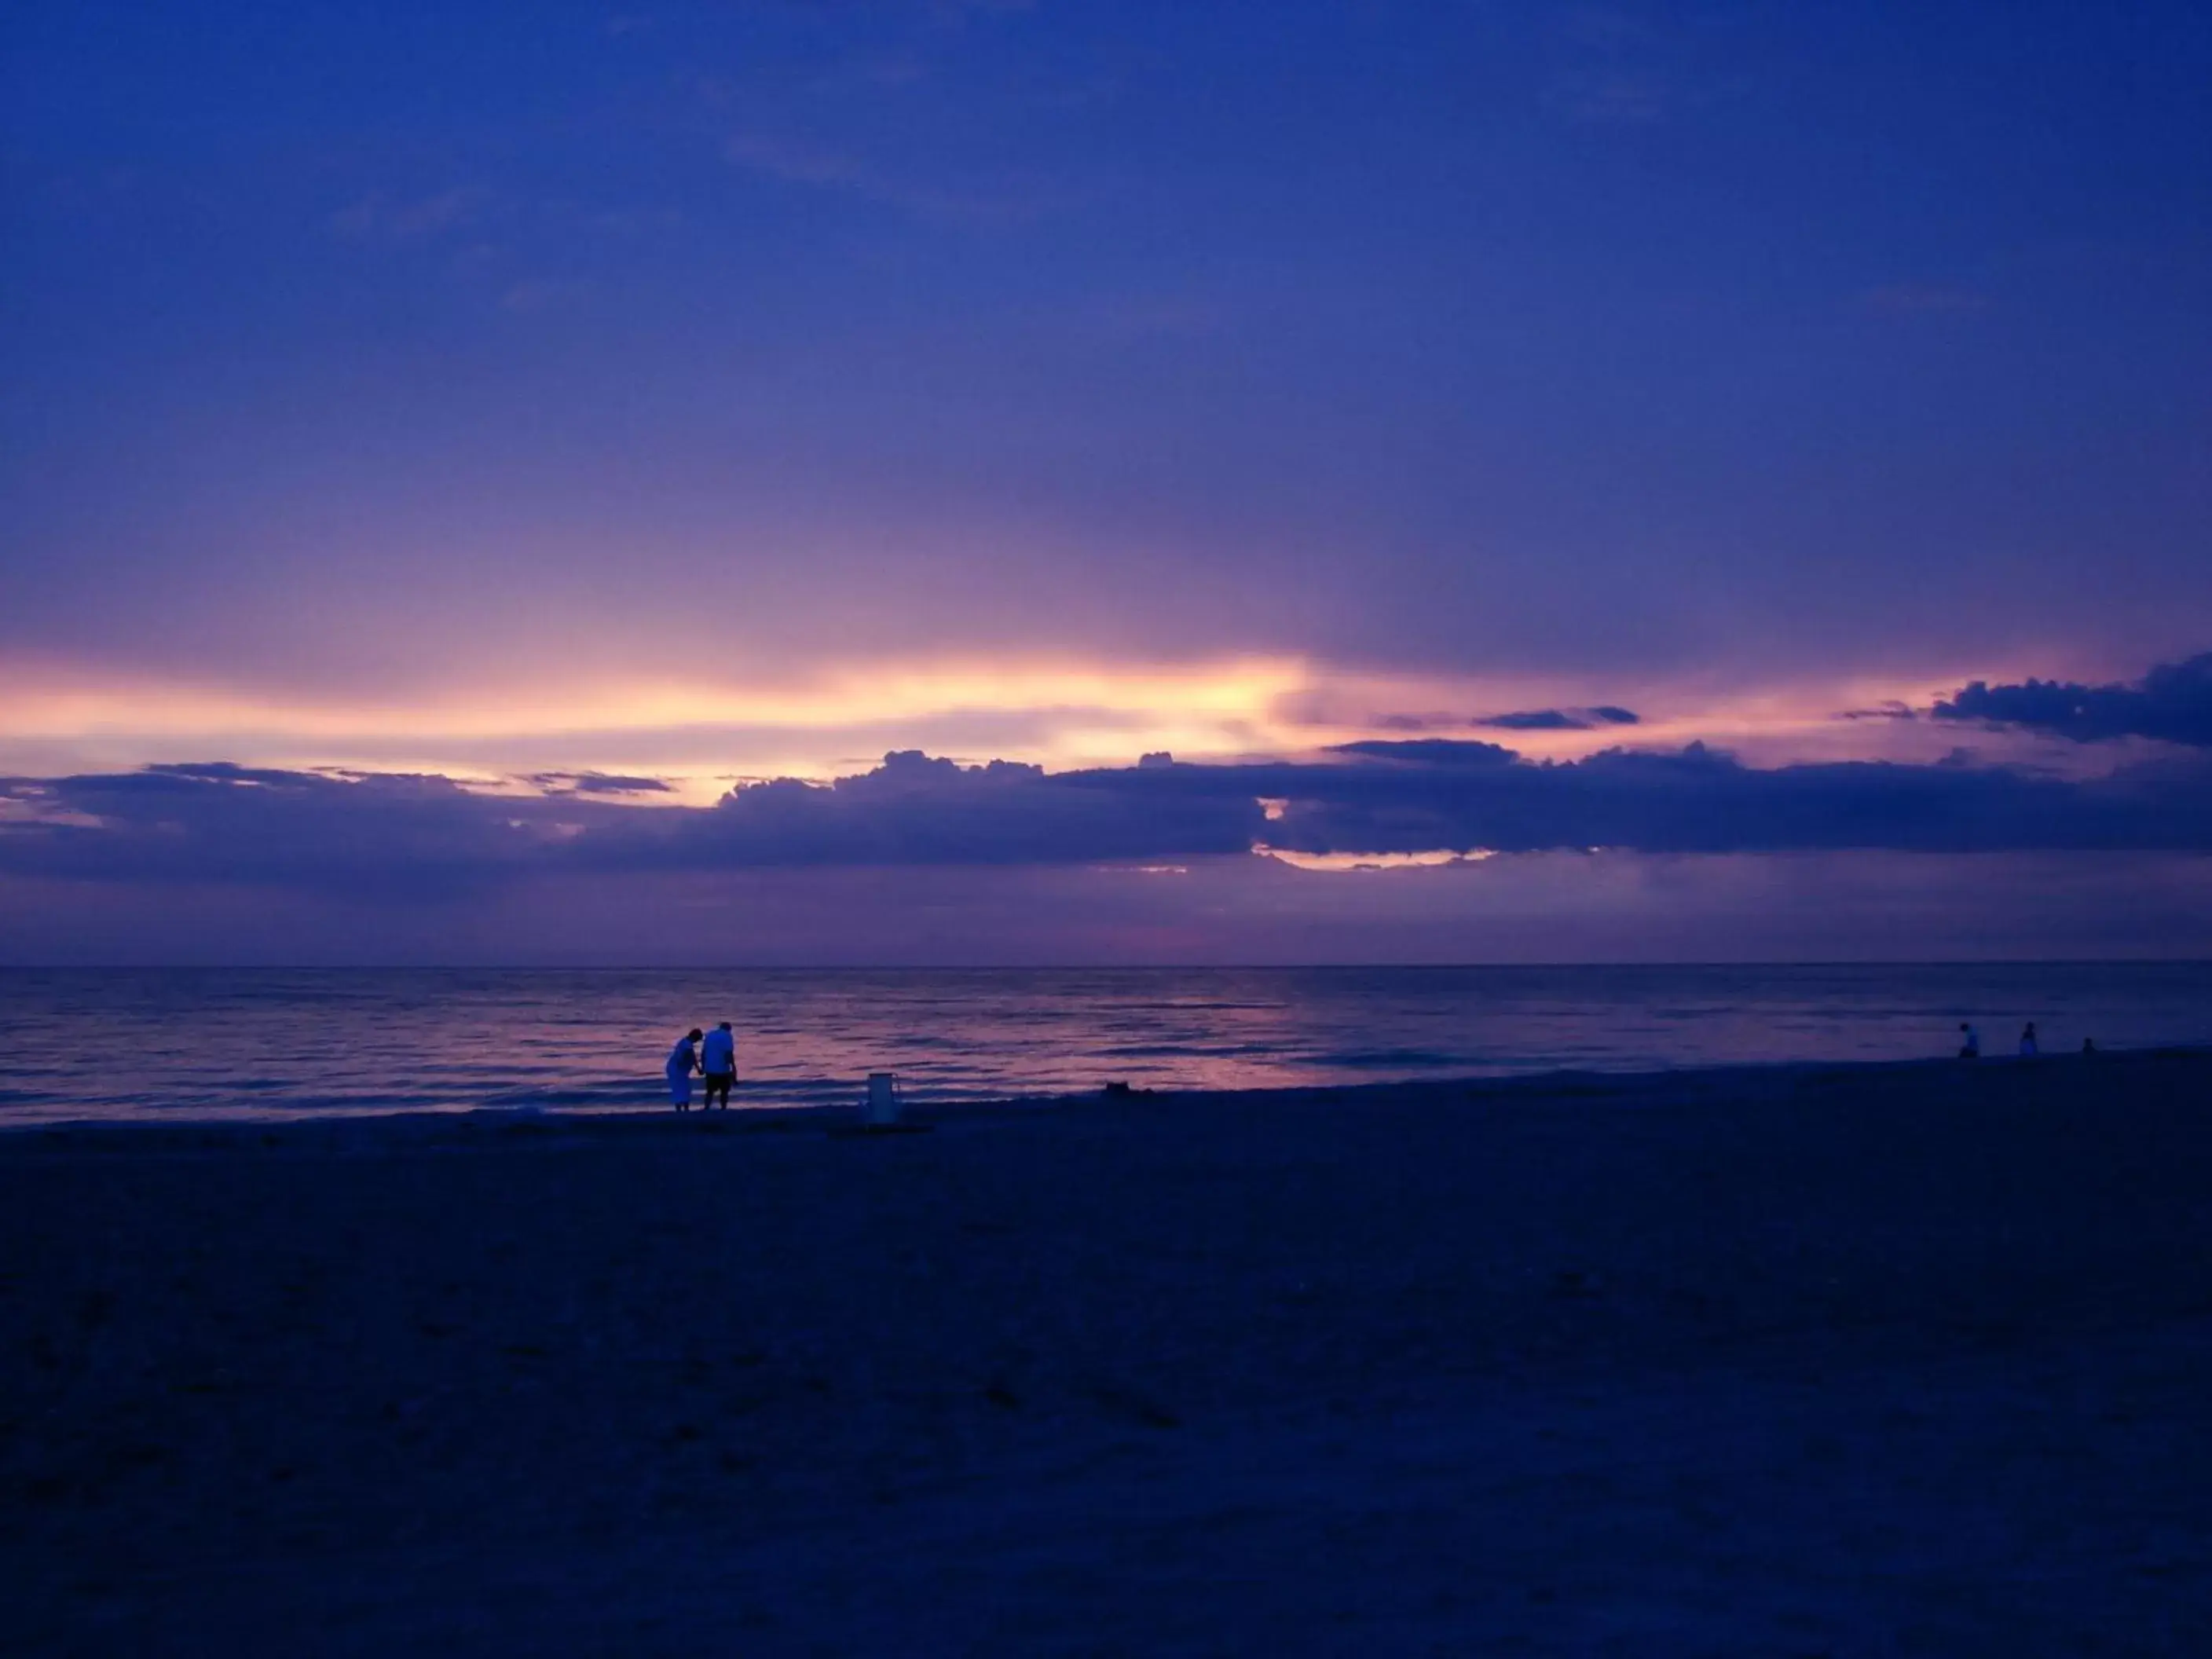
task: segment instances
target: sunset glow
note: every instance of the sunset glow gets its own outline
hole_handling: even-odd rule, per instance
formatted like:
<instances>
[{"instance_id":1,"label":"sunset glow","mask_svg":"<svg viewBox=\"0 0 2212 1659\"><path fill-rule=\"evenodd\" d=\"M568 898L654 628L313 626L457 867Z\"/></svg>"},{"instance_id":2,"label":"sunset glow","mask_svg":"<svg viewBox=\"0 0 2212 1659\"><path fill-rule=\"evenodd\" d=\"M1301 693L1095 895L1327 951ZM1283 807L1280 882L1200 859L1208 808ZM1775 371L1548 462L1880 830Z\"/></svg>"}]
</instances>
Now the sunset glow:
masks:
<instances>
[{"instance_id":1,"label":"sunset glow","mask_svg":"<svg viewBox=\"0 0 2212 1659\"><path fill-rule=\"evenodd\" d=\"M1012 955L1182 953L1219 924L1256 942L1273 902L1344 904L1367 954L1445 951L1401 896L1453 886L1518 894L1522 854L1557 854L1553 915L1609 914L1669 856L1813 860L1839 895L1849 856L2189 858L2212 844L2212 569L2202 388L2212 383L2202 137L2208 42L2193 8L1680 13L1650 6L1097 7L944 1L647 8L190 8L148 17L88 0L29 15L4 54L6 413L0 445L0 938L100 951L87 917L107 905L127 952L291 954L407 915L394 958L519 936L486 907L530 887L588 962L659 881L819 911L790 926L830 951L873 902L768 871L865 870L925 910L954 869L1008 895L1035 869L1168 871L1158 916L1126 933L1091 931L1082 884L1012 908ZM1927 950L1977 950L1992 884L1915 886ZM2162 866L2134 910L2185 933L2196 887ZM347 918L276 925L272 883Z\"/></svg>"},{"instance_id":2,"label":"sunset glow","mask_svg":"<svg viewBox=\"0 0 2212 1659\"><path fill-rule=\"evenodd\" d=\"M1657 688L1665 709L1630 726L1591 725L1585 729L1501 729L1480 723L1486 714L1559 700L1555 684L1341 671L1294 659L1232 659L1184 665L915 661L779 683L568 682L375 700L320 699L208 681L114 683L66 668L20 669L0 682L0 765L130 766L180 755L220 755L257 765L445 772L486 785L545 768L657 775L677 786L672 799L710 799L740 777L830 779L904 746L980 759L993 756L1060 769L1121 764L1158 750L1188 758L1321 751L1339 744L1407 736L1407 708L1434 709L1422 732L1499 744L1538 758L1571 759L1614 746L1748 745L1771 759L1898 753L1895 722L1838 719L1845 708L1926 705L1947 681L1820 685L1702 697L1695 688ZM1955 734L1933 733L1920 746L1948 744Z\"/></svg>"}]
</instances>

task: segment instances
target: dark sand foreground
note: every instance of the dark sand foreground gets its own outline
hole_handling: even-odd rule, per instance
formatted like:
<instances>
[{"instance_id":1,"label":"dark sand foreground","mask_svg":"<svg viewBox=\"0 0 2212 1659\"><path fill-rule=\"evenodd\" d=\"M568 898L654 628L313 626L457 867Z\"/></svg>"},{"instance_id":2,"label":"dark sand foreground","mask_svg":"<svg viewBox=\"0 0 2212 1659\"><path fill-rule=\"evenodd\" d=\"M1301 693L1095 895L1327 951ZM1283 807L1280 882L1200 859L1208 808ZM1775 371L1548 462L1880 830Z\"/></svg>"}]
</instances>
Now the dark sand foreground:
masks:
<instances>
[{"instance_id":1,"label":"dark sand foreground","mask_svg":"<svg viewBox=\"0 0 2212 1659\"><path fill-rule=\"evenodd\" d=\"M0 1139L0 1650L47 1653L2176 1655L2212 1652L2212 1057L2174 1055L1382 1090L1293 1097L1174 1097L960 1112L911 1137L833 1139L810 1116L506 1121L26 1132Z\"/></svg>"}]
</instances>

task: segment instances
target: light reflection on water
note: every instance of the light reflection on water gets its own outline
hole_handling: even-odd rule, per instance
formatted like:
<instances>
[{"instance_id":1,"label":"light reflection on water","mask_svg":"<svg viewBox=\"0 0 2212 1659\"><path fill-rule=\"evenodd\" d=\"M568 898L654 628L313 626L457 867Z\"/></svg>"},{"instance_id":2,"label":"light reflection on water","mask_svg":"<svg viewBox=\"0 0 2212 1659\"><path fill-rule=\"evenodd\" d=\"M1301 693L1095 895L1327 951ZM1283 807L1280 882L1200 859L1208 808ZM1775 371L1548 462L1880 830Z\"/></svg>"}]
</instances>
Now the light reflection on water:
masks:
<instances>
[{"instance_id":1,"label":"light reflection on water","mask_svg":"<svg viewBox=\"0 0 2212 1659\"><path fill-rule=\"evenodd\" d=\"M1091 1091L1110 1079L1162 1088L1216 1089L1741 1062L1902 1059L1949 1053L1960 1019L1976 1021L1989 1054L2009 1053L2021 1021L2037 1020L2046 1053L2076 1048L2086 1034L2108 1048L2212 1040L2212 963L2017 965L910 971L0 970L0 1119L16 1122L161 1112L259 1115L532 1105L604 1109L659 1106L662 1058L684 1027L729 1018L738 1030L744 1102L759 1106L845 1103L869 1070L894 1070L909 1097L924 1100Z\"/></svg>"}]
</instances>

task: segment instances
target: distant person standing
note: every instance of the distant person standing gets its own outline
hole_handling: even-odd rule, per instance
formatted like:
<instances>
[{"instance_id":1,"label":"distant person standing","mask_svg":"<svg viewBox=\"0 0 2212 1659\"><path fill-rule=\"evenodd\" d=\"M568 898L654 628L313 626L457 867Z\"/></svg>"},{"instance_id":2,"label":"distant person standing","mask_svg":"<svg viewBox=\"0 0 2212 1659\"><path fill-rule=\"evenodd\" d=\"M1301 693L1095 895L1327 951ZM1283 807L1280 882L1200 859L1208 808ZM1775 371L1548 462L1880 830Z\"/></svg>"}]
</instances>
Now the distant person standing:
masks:
<instances>
[{"instance_id":1,"label":"distant person standing","mask_svg":"<svg viewBox=\"0 0 2212 1659\"><path fill-rule=\"evenodd\" d=\"M730 1023L724 1021L704 1038L700 1063L704 1085L704 1109L713 1109L719 1097L723 1110L728 1109L730 1093L735 1080L735 1042Z\"/></svg>"},{"instance_id":2,"label":"distant person standing","mask_svg":"<svg viewBox=\"0 0 2212 1659\"><path fill-rule=\"evenodd\" d=\"M2026 1024L2019 1042L2018 1053L2021 1058L2034 1058L2039 1054L2035 1024L2032 1021Z\"/></svg>"},{"instance_id":3,"label":"distant person standing","mask_svg":"<svg viewBox=\"0 0 2212 1659\"><path fill-rule=\"evenodd\" d=\"M675 1044L668 1057L665 1069L672 1102L678 1112L689 1111L691 1101L690 1075L700 1067L694 1045L701 1041L702 1032L695 1027Z\"/></svg>"},{"instance_id":4,"label":"distant person standing","mask_svg":"<svg viewBox=\"0 0 2212 1659\"><path fill-rule=\"evenodd\" d=\"M1958 1052L1958 1058L1964 1060L1977 1060L1980 1054L1979 1035L1971 1024L1962 1022L1959 1028L1961 1034L1961 1045Z\"/></svg>"}]
</instances>

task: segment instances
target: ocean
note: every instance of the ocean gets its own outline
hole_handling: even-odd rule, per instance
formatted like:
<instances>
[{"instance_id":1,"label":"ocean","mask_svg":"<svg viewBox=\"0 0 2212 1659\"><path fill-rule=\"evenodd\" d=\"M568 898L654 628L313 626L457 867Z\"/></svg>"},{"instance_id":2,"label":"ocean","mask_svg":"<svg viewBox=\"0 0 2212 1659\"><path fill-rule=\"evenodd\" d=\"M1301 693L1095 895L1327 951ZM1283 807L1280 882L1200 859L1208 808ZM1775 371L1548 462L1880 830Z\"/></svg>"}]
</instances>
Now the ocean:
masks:
<instances>
[{"instance_id":1,"label":"ocean","mask_svg":"<svg viewBox=\"0 0 2212 1659\"><path fill-rule=\"evenodd\" d=\"M2011 1053L2023 1022L2035 1020L2046 1054L2076 1050L2086 1035L2109 1048L2212 1042L2212 963L922 970L550 970L0 969L0 1123L182 1116L233 1117L520 1108L599 1110L662 1109L664 1056L684 1028L730 1019L738 1034L743 1106L827 1105L855 1100L869 1071L891 1070L915 1102L1086 1092L1113 1080L1158 1088L1230 1089L1579 1070L1630 1072L1709 1064L1900 1060L1950 1054L1960 1019L1975 1021L1991 1056Z\"/></svg>"}]
</instances>

